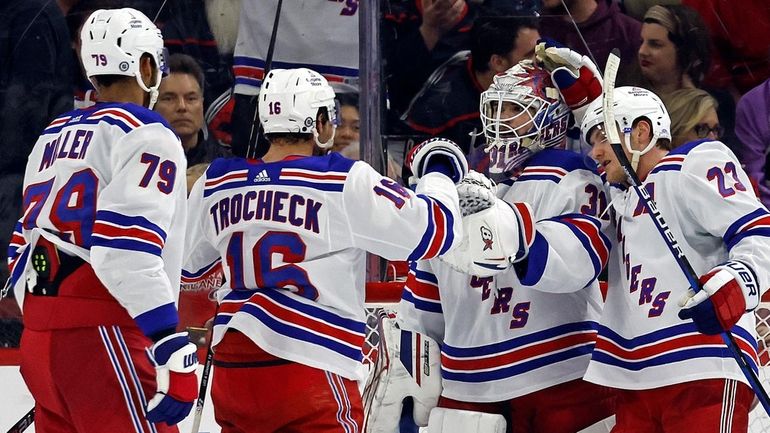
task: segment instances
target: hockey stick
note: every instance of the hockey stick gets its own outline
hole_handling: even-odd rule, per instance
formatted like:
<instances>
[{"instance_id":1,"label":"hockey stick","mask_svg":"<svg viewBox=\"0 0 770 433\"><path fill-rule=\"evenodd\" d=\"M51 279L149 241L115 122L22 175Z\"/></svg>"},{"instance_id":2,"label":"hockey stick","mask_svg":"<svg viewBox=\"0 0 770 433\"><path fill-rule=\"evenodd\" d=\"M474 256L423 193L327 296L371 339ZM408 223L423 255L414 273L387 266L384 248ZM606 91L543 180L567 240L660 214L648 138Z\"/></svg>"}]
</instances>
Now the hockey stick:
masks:
<instances>
[{"instance_id":1,"label":"hockey stick","mask_svg":"<svg viewBox=\"0 0 770 433\"><path fill-rule=\"evenodd\" d=\"M193 421L192 433L197 433L199 432L205 400L211 369L213 362L213 350L209 341L205 363L202 372L201 383L199 389L199 395L197 401Z\"/></svg>"},{"instance_id":2,"label":"hockey stick","mask_svg":"<svg viewBox=\"0 0 770 433\"><path fill-rule=\"evenodd\" d=\"M9 433L21 433L25 431L34 421L35 412L35 408L33 407L18 421L6 432Z\"/></svg>"},{"instance_id":3,"label":"hockey stick","mask_svg":"<svg viewBox=\"0 0 770 433\"><path fill-rule=\"evenodd\" d=\"M257 157L257 148L261 134L262 136L262 127L261 122L258 122L258 102L255 108L254 115L249 136L247 143L246 157L249 159L253 159ZM271 69L277 35L277 31L279 22L282 5L282 0L278 0L273 26L267 54L266 53L265 64L263 71L263 82Z\"/></svg>"},{"instance_id":4,"label":"hockey stick","mask_svg":"<svg viewBox=\"0 0 770 433\"><path fill-rule=\"evenodd\" d=\"M213 354L214 354L212 345L213 337L213 332L209 339L208 344L206 358L202 372L201 381L199 389L199 394L196 405L193 421L192 433L197 433L199 432L206 395L213 362ZM218 305L214 317L218 314Z\"/></svg>"},{"instance_id":5,"label":"hockey stick","mask_svg":"<svg viewBox=\"0 0 770 433\"><path fill-rule=\"evenodd\" d=\"M687 279L692 289L697 292L701 290L698 277L659 210L655 202L646 189L642 187L641 181L631 165L623 149L614 119L613 95L615 81L620 61L618 48L612 50L605 69L603 95L603 114L606 134L613 150L625 172L631 184L649 214L675 260ZM756 374L743 354L739 349L730 331L725 331L722 336L725 343L766 412L770 415L770 399L761 384Z\"/></svg>"}]
</instances>

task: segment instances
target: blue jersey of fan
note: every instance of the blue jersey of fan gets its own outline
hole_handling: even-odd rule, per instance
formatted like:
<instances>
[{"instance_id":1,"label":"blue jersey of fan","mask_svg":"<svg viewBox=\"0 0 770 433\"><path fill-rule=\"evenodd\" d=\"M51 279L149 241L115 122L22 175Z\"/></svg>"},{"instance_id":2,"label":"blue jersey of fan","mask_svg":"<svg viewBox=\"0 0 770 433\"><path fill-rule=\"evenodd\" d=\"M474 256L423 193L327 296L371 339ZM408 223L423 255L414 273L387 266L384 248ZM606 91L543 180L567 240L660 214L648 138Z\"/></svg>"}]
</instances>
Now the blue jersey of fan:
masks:
<instances>
[{"instance_id":1,"label":"blue jersey of fan","mask_svg":"<svg viewBox=\"0 0 770 433\"><path fill-rule=\"evenodd\" d=\"M220 341L226 328L234 328L247 335L259 346L273 355L356 379L362 377L361 349L365 333L364 288L366 251L391 260L415 260L434 257L449 250L460 234L461 227L457 192L451 180L440 174L428 173L421 180L415 193L380 175L366 163L333 154L322 157L293 157L270 163L240 159L216 160L193 188L190 198L190 219L186 249L188 258L182 275L188 282L201 278L221 263L228 284L219 294L220 309L215 321L214 344Z\"/></svg>"}]
</instances>

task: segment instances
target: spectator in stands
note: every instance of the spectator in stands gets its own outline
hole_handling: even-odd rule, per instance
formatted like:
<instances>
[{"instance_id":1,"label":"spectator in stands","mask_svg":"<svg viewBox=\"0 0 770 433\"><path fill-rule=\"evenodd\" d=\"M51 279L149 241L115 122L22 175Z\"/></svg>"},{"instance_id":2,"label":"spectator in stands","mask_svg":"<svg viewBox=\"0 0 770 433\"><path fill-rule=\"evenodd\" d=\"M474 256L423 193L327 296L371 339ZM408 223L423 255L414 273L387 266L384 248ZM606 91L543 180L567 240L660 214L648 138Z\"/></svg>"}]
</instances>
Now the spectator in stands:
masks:
<instances>
[{"instance_id":1,"label":"spectator in stands","mask_svg":"<svg viewBox=\"0 0 770 433\"><path fill-rule=\"evenodd\" d=\"M358 105L358 93L338 93L336 96L339 103L339 117L340 123L337 127L335 132L334 141L330 151L335 152L339 152L352 159L359 159L360 149L359 150L360 130L360 117Z\"/></svg>"},{"instance_id":2,"label":"spectator in stands","mask_svg":"<svg viewBox=\"0 0 770 433\"><path fill-rule=\"evenodd\" d=\"M211 101L233 85L232 68L232 54L221 56L217 44L208 21L204 0L170 0L158 20L162 22L160 26L164 37L164 44L171 54L182 53L192 56L201 66L205 77L203 91L204 101ZM213 0L205 3L219 3L223 0ZM237 28L237 17L236 22L231 25Z\"/></svg>"},{"instance_id":3,"label":"spectator in stands","mask_svg":"<svg viewBox=\"0 0 770 433\"><path fill-rule=\"evenodd\" d=\"M735 94L742 94L761 84L764 79L770 77L770 4L768 0L742 0L738 2L730 0L682 0L682 4L691 7L699 13L708 29L715 51L711 54L713 66L707 74L706 83L711 87L733 89Z\"/></svg>"},{"instance_id":4,"label":"spectator in stands","mask_svg":"<svg viewBox=\"0 0 770 433\"><path fill-rule=\"evenodd\" d=\"M688 142L700 139L720 140L725 130L720 125L717 113L718 103L707 91L699 89L689 88L677 90L666 95L663 101L669 113L671 119L672 149Z\"/></svg>"},{"instance_id":5,"label":"spectator in stands","mask_svg":"<svg viewBox=\"0 0 770 433\"><path fill-rule=\"evenodd\" d=\"M667 98L669 93L682 88L702 88L705 75L709 69L711 51L708 32L700 16L691 8L679 5L652 6L645 15L641 33L643 41L638 53L638 64L641 74L634 84L651 90L662 98ZM736 146L734 135L735 103L730 93L723 89L705 88L718 102L718 116L724 129L724 136L720 140L732 148Z\"/></svg>"},{"instance_id":6,"label":"spectator in stands","mask_svg":"<svg viewBox=\"0 0 770 433\"><path fill-rule=\"evenodd\" d=\"M741 145L736 147L736 154L743 165L752 182L758 187L760 199L766 206L770 208L770 185L766 175L768 151L770 147L770 77L763 83L746 93L737 103L735 131Z\"/></svg>"},{"instance_id":7,"label":"spectator in stands","mask_svg":"<svg viewBox=\"0 0 770 433\"><path fill-rule=\"evenodd\" d=\"M204 126L203 107L203 94L204 80L203 71L194 58L184 54L174 54L169 57L168 64L170 74L162 80L159 89L159 96L155 108L168 122L175 133L179 136L187 158L188 170L188 188L202 172L202 167L195 167L201 164L206 165L214 159L225 155L219 143L209 135Z\"/></svg>"},{"instance_id":8,"label":"spectator in stands","mask_svg":"<svg viewBox=\"0 0 770 433\"><path fill-rule=\"evenodd\" d=\"M0 88L0 249L4 263L11 234L21 214L23 176L28 156L40 133L58 115L73 108L73 94L72 85L73 65L66 22L55 2L40 0L12 0L0 2ZM0 281L5 282L8 276L7 266L0 266Z\"/></svg>"},{"instance_id":9,"label":"spectator in stands","mask_svg":"<svg viewBox=\"0 0 770 433\"><path fill-rule=\"evenodd\" d=\"M642 23L622 13L616 1L608 0L543 0L543 18L541 22L541 33L564 44L582 54L590 57L602 70L610 53L613 48L619 48L622 61L618 77L618 84L624 84L629 80L633 70L631 59L635 57L641 42L640 32Z\"/></svg>"},{"instance_id":10,"label":"spectator in stands","mask_svg":"<svg viewBox=\"0 0 770 433\"><path fill-rule=\"evenodd\" d=\"M538 0L483 0L479 1L453 0L414 0L416 1L397 2L389 1L383 2L383 22L385 69L389 87L389 94L391 106L401 113L432 71L459 51L470 49L471 42L469 32L475 20L484 9L491 7L497 9L502 14L512 16L530 16L539 11Z\"/></svg>"},{"instance_id":11,"label":"spectator in stands","mask_svg":"<svg viewBox=\"0 0 770 433\"><path fill-rule=\"evenodd\" d=\"M475 135L481 132L478 107L481 93L489 87L495 75L505 71L523 59L533 57L535 44L539 38L536 19L526 17L509 17L492 15L478 18L471 31L472 44L470 53L466 52L458 53L453 60L432 75L411 103L409 109L402 118L416 132L450 139L458 143L469 158L469 163L480 171L485 170L484 161L488 161L488 157L475 143Z\"/></svg>"},{"instance_id":12,"label":"spectator in stands","mask_svg":"<svg viewBox=\"0 0 770 433\"><path fill-rule=\"evenodd\" d=\"M638 61L643 79L650 84L648 88L661 97L675 90L683 88L696 88L700 86L709 67L710 51L708 39L708 32L702 20L693 9L681 6L653 6L646 12L641 30L642 44L638 51Z\"/></svg>"}]
</instances>

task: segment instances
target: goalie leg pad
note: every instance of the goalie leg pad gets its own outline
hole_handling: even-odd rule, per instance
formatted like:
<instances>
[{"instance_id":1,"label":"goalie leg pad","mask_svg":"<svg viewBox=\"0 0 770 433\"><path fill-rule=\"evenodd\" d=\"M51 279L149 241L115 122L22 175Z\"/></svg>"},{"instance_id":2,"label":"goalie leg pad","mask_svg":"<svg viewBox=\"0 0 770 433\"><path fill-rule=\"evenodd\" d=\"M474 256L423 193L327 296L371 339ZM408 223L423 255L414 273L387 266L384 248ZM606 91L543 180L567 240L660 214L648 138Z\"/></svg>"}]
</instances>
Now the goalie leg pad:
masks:
<instances>
[{"instance_id":1,"label":"goalie leg pad","mask_svg":"<svg viewBox=\"0 0 770 433\"><path fill-rule=\"evenodd\" d=\"M363 394L365 409L364 431L368 433L391 433L398 430L398 424L402 409L402 401L411 396L414 402L413 417L416 424L426 427L430 411L437 405L441 393L440 352L438 344L432 339L423 334L399 329L396 319L384 317L378 327L380 332L379 353L374 369L368 378Z\"/></svg>"},{"instance_id":2,"label":"goalie leg pad","mask_svg":"<svg viewBox=\"0 0 770 433\"><path fill-rule=\"evenodd\" d=\"M431 411L428 426L428 433L466 433L470 432L485 433L505 433L506 429L506 423L505 419L502 415L471 411L443 408L436 408Z\"/></svg>"}]
</instances>

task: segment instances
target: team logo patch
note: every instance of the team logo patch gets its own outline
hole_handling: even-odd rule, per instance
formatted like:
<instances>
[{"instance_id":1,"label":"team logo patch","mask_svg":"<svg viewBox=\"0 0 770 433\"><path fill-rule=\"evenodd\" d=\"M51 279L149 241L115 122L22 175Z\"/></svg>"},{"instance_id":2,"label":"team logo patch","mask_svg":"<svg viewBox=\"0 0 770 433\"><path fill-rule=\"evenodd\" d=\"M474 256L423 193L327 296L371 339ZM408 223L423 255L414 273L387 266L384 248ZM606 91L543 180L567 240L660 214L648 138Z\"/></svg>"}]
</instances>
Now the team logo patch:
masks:
<instances>
[{"instance_id":1,"label":"team logo patch","mask_svg":"<svg viewBox=\"0 0 770 433\"><path fill-rule=\"evenodd\" d=\"M484 226L481 226L480 229L482 241L484 242L484 247L482 251L491 250L493 247L493 235L491 230Z\"/></svg>"},{"instance_id":2,"label":"team logo patch","mask_svg":"<svg viewBox=\"0 0 770 433\"><path fill-rule=\"evenodd\" d=\"M119 64L119 69L124 72L128 70L129 68L129 63L125 61L124 61Z\"/></svg>"}]
</instances>

